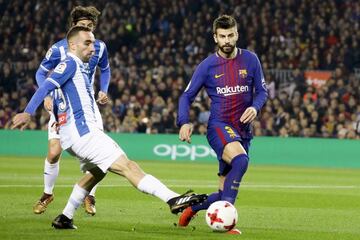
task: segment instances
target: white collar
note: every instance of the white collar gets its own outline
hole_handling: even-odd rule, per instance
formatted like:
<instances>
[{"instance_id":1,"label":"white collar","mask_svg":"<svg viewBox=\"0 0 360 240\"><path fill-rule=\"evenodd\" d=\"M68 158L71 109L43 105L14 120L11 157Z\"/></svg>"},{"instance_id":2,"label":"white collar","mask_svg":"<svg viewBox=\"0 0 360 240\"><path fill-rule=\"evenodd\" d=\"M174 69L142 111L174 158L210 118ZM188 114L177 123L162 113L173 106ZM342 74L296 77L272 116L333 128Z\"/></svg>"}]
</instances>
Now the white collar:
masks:
<instances>
[{"instance_id":1,"label":"white collar","mask_svg":"<svg viewBox=\"0 0 360 240\"><path fill-rule=\"evenodd\" d=\"M82 65L84 65L84 62L78 57L74 54L70 52L68 52L67 55L71 57L78 63Z\"/></svg>"}]
</instances>

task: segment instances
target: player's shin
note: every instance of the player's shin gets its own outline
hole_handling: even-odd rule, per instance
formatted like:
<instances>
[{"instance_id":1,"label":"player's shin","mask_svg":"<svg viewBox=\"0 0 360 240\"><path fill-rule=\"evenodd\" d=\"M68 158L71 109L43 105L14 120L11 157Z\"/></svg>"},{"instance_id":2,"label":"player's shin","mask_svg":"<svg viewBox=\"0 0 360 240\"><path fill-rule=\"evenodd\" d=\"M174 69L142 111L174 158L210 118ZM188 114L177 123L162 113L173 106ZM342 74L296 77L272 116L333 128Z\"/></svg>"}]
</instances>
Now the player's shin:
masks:
<instances>
[{"instance_id":1,"label":"player's shin","mask_svg":"<svg viewBox=\"0 0 360 240\"><path fill-rule=\"evenodd\" d=\"M65 207L63 211L63 214L70 219L72 219L75 212L77 208L81 205L84 200L85 196L87 196L89 192L77 184L74 187L66 206Z\"/></svg>"},{"instance_id":2,"label":"player's shin","mask_svg":"<svg viewBox=\"0 0 360 240\"><path fill-rule=\"evenodd\" d=\"M49 163L47 159L45 159L44 170L44 193L51 195L53 194L53 191L55 184L57 178L59 173L59 161L53 164Z\"/></svg>"},{"instance_id":3,"label":"player's shin","mask_svg":"<svg viewBox=\"0 0 360 240\"><path fill-rule=\"evenodd\" d=\"M163 201L166 202L170 199L179 195L168 188L159 180L153 176L148 174L146 174L139 182L137 186L138 189L143 192L150 194L159 198Z\"/></svg>"},{"instance_id":4,"label":"player's shin","mask_svg":"<svg viewBox=\"0 0 360 240\"><path fill-rule=\"evenodd\" d=\"M231 164L232 168L226 176L226 180L225 178L223 193L221 199L229 202L233 204L235 202L238 192L241 180L247 169L248 165L248 156L245 154L241 154L239 155L238 155L232 159Z\"/></svg>"}]
</instances>

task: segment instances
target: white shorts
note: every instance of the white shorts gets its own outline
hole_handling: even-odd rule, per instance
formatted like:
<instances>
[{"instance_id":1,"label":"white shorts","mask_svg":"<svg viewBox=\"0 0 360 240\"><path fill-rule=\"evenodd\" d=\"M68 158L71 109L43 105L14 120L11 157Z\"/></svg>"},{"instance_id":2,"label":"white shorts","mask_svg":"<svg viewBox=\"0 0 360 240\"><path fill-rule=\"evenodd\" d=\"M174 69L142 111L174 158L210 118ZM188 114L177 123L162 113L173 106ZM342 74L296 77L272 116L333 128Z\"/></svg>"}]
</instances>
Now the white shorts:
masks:
<instances>
[{"instance_id":1,"label":"white shorts","mask_svg":"<svg viewBox=\"0 0 360 240\"><path fill-rule=\"evenodd\" d=\"M108 169L120 156L125 154L119 145L106 134L100 130L96 130L87 134L83 136L74 144L68 149L69 152L79 158L80 163L80 167L83 172L88 171L93 168L97 166L105 173L106 173Z\"/></svg>"},{"instance_id":2,"label":"white shorts","mask_svg":"<svg viewBox=\"0 0 360 240\"><path fill-rule=\"evenodd\" d=\"M48 140L55 139L60 139L60 136L56 129L56 119L54 114L52 113L54 112L49 112L50 116L49 122L48 125Z\"/></svg>"}]
</instances>

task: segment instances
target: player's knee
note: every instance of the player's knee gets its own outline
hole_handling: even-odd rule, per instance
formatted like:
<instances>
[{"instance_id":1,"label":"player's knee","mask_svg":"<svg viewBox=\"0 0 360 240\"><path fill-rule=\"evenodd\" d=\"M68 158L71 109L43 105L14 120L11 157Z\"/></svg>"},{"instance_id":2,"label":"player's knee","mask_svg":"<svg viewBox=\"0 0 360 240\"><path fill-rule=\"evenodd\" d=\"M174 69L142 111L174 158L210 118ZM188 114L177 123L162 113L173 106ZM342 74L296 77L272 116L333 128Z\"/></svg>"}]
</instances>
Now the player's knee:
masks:
<instances>
[{"instance_id":1,"label":"player's knee","mask_svg":"<svg viewBox=\"0 0 360 240\"><path fill-rule=\"evenodd\" d=\"M57 163L60 158L62 151L62 149L60 145L59 141L52 141L50 140L48 148L48 153L47 158L49 163Z\"/></svg>"},{"instance_id":2,"label":"player's knee","mask_svg":"<svg viewBox=\"0 0 360 240\"><path fill-rule=\"evenodd\" d=\"M94 185L100 181L105 177L106 173L105 173L98 167L96 167L91 169L87 172L91 173L92 179L93 177L95 183Z\"/></svg>"},{"instance_id":3,"label":"player's knee","mask_svg":"<svg viewBox=\"0 0 360 240\"><path fill-rule=\"evenodd\" d=\"M123 158L117 161L111 166L111 170L114 171L119 174L126 177L127 176L139 166L134 162L126 158Z\"/></svg>"},{"instance_id":4,"label":"player's knee","mask_svg":"<svg viewBox=\"0 0 360 240\"><path fill-rule=\"evenodd\" d=\"M226 163L230 163L233 159L240 155L247 155L247 153L243 146L242 146L240 142L238 142L234 141L236 142L231 142L226 145L223 152L222 158Z\"/></svg>"},{"instance_id":5,"label":"player's knee","mask_svg":"<svg viewBox=\"0 0 360 240\"><path fill-rule=\"evenodd\" d=\"M128 173L138 172L140 169L140 167L136 162L129 160L128 161L126 164L127 169Z\"/></svg>"},{"instance_id":6,"label":"player's knee","mask_svg":"<svg viewBox=\"0 0 360 240\"><path fill-rule=\"evenodd\" d=\"M60 158L61 154L61 149L60 151L57 149L50 148L48 152L47 159L50 164L52 164L58 162Z\"/></svg>"},{"instance_id":7,"label":"player's knee","mask_svg":"<svg viewBox=\"0 0 360 240\"><path fill-rule=\"evenodd\" d=\"M235 168L241 171L246 171L248 167L248 156L245 154L241 154L232 159L232 160L231 164L232 168Z\"/></svg>"}]
</instances>

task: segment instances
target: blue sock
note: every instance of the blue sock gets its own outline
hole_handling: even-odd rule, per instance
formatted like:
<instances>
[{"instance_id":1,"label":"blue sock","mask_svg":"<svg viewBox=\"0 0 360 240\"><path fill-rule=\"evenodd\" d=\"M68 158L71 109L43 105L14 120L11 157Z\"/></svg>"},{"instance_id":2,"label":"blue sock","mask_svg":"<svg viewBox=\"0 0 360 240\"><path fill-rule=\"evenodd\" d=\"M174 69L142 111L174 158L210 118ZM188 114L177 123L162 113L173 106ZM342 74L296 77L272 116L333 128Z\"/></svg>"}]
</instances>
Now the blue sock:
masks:
<instances>
[{"instance_id":1,"label":"blue sock","mask_svg":"<svg viewBox=\"0 0 360 240\"><path fill-rule=\"evenodd\" d=\"M212 203L220 200L222 195L222 190L219 189L219 191L213 193L208 196L207 200L199 204L191 206L192 210L193 211L198 212L196 211L207 209Z\"/></svg>"},{"instance_id":2,"label":"blue sock","mask_svg":"<svg viewBox=\"0 0 360 240\"><path fill-rule=\"evenodd\" d=\"M232 159L231 164L232 168L226 176L226 178L224 184L223 194L222 195L221 200L224 200L234 204L239 188L241 180L247 169L248 165L248 156L245 154L240 154Z\"/></svg>"}]
</instances>

